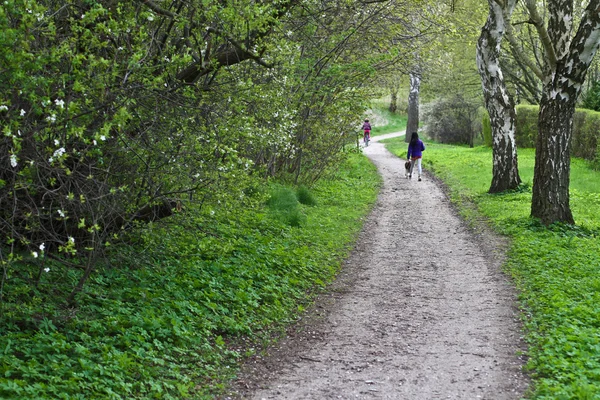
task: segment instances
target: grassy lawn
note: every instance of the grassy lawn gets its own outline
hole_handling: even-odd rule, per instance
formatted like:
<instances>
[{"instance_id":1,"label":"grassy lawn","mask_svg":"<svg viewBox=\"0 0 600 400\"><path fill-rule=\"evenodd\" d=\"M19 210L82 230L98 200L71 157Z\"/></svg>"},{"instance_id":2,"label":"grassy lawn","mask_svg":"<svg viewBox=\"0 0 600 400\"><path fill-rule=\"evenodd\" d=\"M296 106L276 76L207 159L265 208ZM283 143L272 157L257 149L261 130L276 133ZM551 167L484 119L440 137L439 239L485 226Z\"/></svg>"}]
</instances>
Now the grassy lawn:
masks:
<instances>
[{"instance_id":1,"label":"grassy lawn","mask_svg":"<svg viewBox=\"0 0 600 400\"><path fill-rule=\"evenodd\" d=\"M583 160L573 160L571 174L571 205L577 226L556 225L546 228L530 217L531 191L535 153L530 149L519 149L519 170L523 184L520 190L509 193L491 195L486 193L491 182L491 149L483 147L470 148L426 142L427 149L424 154L424 167L446 182L450 189L450 196L467 220L484 216L495 230L510 238L511 244L505 269L513 278L520 294L519 299L528 347L527 369L534 380L528 398L543 399L600 399L600 216L597 212L600 201L600 177ZM385 142L391 151L399 155L406 152L406 143L391 138ZM476 205L475 209L464 206L466 202Z\"/></svg>"}]
</instances>

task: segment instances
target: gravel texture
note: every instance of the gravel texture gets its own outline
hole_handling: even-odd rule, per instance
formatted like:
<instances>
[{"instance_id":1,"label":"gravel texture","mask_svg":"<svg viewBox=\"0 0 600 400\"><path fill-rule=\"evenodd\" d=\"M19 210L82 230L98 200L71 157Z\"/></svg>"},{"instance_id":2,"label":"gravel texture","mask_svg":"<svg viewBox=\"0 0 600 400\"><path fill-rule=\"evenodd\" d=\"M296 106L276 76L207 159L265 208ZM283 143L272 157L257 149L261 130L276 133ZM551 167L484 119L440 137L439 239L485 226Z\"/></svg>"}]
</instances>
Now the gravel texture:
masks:
<instances>
[{"instance_id":1,"label":"gravel texture","mask_svg":"<svg viewBox=\"0 0 600 400\"><path fill-rule=\"evenodd\" d=\"M527 387L528 379L521 369L525 361L519 354L524 349L513 284L500 270L506 243L483 227L469 228L458 216L446 196L442 185L425 171L422 181L404 178L404 161L392 155L377 141L383 137L375 137L365 152L377 167L385 181L376 204L366 221L354 251L345 262L337 279L298 323L264 356L250 359L226 398L257 399L520 399Z\"/></svg>"}]
</instances>

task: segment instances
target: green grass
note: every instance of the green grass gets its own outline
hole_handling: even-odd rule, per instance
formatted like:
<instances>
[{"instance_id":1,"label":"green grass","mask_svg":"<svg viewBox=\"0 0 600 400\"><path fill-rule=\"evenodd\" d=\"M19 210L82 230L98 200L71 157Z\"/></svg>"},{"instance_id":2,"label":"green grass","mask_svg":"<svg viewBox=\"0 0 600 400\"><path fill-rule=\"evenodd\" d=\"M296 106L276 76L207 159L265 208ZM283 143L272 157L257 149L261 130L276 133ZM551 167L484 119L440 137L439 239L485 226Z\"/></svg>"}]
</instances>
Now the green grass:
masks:
<instances>
[{"instance_id":1,"label":"green grass","mask_svg":"<svg viewBox=\"0 0 600 400\"><path fill-rule=\"evenodd\" d=\"M391 113L387 108L388 104L378 101L372 101L372 111L386 121L388 124L380 126L374 125L370 135L374 136L406 130L407 115L398 113Z\"/></svg>"},{"instance_id":2,"label":"green grass","mask_svg":"<svg viewBox=\"0 0 600 400\"><path fill-rule=\"evenodd\" d=\"M225 209L207 205L201 210L192 210L176 215L168 226L157 224L144 230L136 245L113 250L108 259L112 264L94 272L79 299L78 307L65 307L61 301L62 281L70 289L78 275L48 261L49 272L43 274L40 285L33 289L27 283L40 266L24 263L18 276L12 276L5 288L0 318L0 399L150 399L208 399L220 394L234 376L240 361L277 335L285 325L293 322L316 294L332 281L352 247L362 224L362 220L374 203L381 183L374 166L362 155L353 154L330 179L323 180L310 189L274 185L264 192L264 206Z\"/></svg>"},{"instance_id":3,"label":"green grass","mask_svg":"<svg viewBox=\"0 0 600 400\"><path fill-rule=\"evenodd\" d=\"M513 278L519 292L519 299L529 348L527 368L534 380L528 397L534 399L600 399L600 216L597 212L600 201L600 177L583 160L573 160L571 175L571 205L577 226L557 225L547 228L530 218L531 186L535 153L529 149L519 151L519 168L523 184L520 190L509 193L491 195L487 193L491 180L491 149L482 147L473 148L426 143L427 149L424 154L424 166L445 181L449 188L452 200L467 219L486 217L496 231L510 238L511 244L505 269ZM389 149L400 155L406 152L405 144L396 140L388 140ZM475 208L466 205L474 204Z\"/></svg>"}]
</instances>

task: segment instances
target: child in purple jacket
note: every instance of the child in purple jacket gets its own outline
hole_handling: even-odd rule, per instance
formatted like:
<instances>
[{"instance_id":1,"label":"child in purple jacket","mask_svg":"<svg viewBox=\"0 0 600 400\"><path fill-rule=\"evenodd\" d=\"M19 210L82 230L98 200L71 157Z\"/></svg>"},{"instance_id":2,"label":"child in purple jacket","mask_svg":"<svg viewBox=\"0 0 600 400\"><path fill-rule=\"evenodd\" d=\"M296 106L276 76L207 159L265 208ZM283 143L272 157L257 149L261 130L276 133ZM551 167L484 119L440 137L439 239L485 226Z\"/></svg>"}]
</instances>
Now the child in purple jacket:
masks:
<instances>
[{"instance_id":1,"label":"child in purple jacket","mask_svg":"<svg viewBox=\"0 0 600 400\"><path fill-rule=\"evenodd\" d=\"M370 136L371 126L368 119L366 119L365 118L364 123L362 128L364 132L363 140L366 144L369 139L370 141Z\"/></svg>"},{"instance_id":2,"label":"child in purple jacket","mask_svg":"<svg viewBox=\"0 0 600 400\"><path fill-rule=\"evenodd\" d=\"M413 132L411 135L411 139L409 143L408 148L407 157L411 163L409 175L408 177L411 178L415 163L417 164L418 174L418 181L421 181L422 167L421 163L422 159L422 153L425 149L424 143L419 139L417 132Z\"/></svg>"}]
</instances>

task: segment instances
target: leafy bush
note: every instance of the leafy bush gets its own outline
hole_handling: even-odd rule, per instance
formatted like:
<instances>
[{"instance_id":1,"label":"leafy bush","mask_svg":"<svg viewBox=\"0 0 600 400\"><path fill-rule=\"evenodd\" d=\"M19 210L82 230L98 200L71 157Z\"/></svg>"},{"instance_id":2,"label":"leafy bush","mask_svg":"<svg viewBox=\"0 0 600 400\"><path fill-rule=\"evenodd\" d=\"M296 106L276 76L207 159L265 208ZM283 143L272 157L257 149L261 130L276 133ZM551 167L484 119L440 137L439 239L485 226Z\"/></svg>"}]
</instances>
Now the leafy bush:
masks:
<instances>
[{"instance_id":1,"label":"leafy bush","mask_svg":"<svg viewBox=\"0 0 600 400\"><path fill-rule=\"evenodd\" d=\"M572 156L582 158L598 164L597 151L598 137L600 134L600 113L593 111L582 109L576 109L573 119L573 133L571 145L571 152ZM537 135L537 125L539 110L539 106L519 105L517 109L516 134L516 140L518 148L535 148L535 143Z\"/></svg>"},{"instance_id":2,"label":"leafy bush","mask_svg":"<svg viewBox=\"0 0 600 400\"><path fill-rule=\"evenodd\" d=\"M191 207L173 216L174 223L155 222L137 229L135 243L115 245L91 275L76 307L66 307L58 294L76 276L57 269L48 261L37 286L30 285L29 280L37 275L40 266L23 264L16 279L9 280L4 288L5 297L0 320L0 399L30 399L59 398L86 399L159 398L163 399L214 398L235 372L239 360L257 349L286 323L294 320L313 294L333 279L343 258L348 254L365 215L375 201L380 182L374 166L363 156L353 155L331 179L323 179L311 190L319 206L305 207L306 219L302 226L293 228L272 215L270 206L231 207L231 202L199 208ZM284 210L300 206L291 187L274 187L272 206Z\"/></svg>"},{"instance_id":3,"label":"leafy bush","mask_svg":"<svg viewBox=\"0 0 600 400\"><path fill-rule=\"evenodd\" d=\"M312 194L306 186L301 185L297 188L296 193L298 201L302 204L310 206L314 206L317 204L316 200Z\"/></svg>"},{"instance_id":4,"label":"leafy bush","mask_svg":"<svg viewBox=\"0 0 600 400\"><path fill-rule=\"evenodd\" d=\"M487 110L483 109L481 110L480 110L482 125L482 133L484 145L488 147L492 147L493 143L491 125L491 123Z\"/></svg>"},{"instance_id":5,"label":"leafy bush","mask_svg":"<svg viewBox=\"0 0 600 400\"><path fill-rule=\"evenodd\" d=\"M600 111L600 80L593 81L593 83L591 88L583 93L581 97L581 107L584 108L596 111Z\"/></svg>"},{"instance_id":6,"label":"leafy bush","mask_svg":"<svg viewBox=\"0 0 600 400\"><path fill-rule=\"evenodd\" d=\"M299 207L298 199L293 190L288 187L277 185L271 190L269 201L266 203L272 211L274 215L282 221L291 226L296 227L300 226L305 219L305 217Z\"/></svg>"},{"instance_id":7,"label":"leafy bush","mask_svg":"<svg viewBox=\"0 0 600 400\"><path fill-rule=\"evenodd\" d=\"M423 118L427 135L438 142L444 143L463 144L474 145L476 137L481 134L481 118L478 111L481 107L480 103L466 99L459 95L449 98L443 98L430 103L423 107Z\"/></svg>"},{"instance_id":8,"label":"leafy bush","mask_svg":"<svg viewBox=\"0 0 600 400\"><path fill-rule=\"evenodd\" d=\"M535 148L535 143L537 136L537 124L539 111L539 107L534 105L518 105L516 108L516 126L515 139L518 148Z\"/></svg>"}]
</instances>

